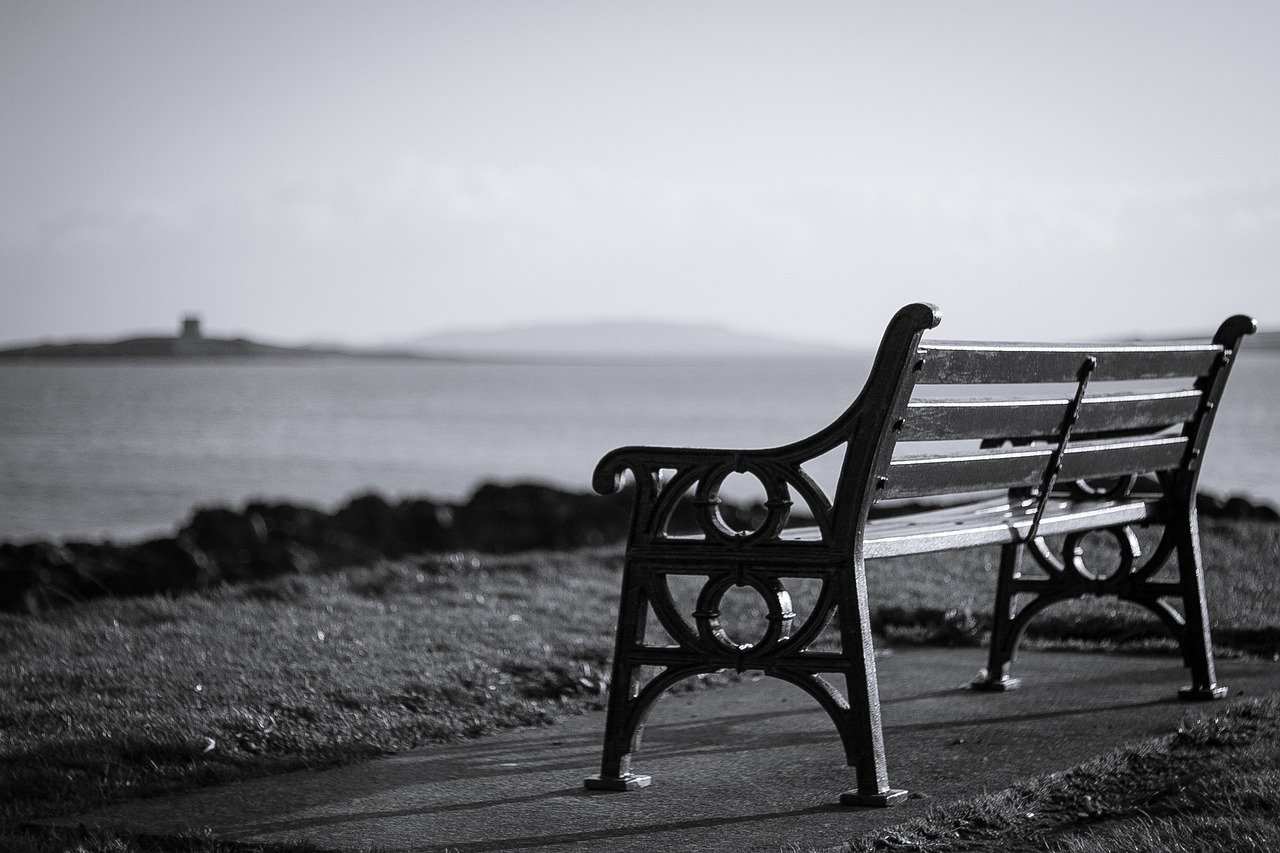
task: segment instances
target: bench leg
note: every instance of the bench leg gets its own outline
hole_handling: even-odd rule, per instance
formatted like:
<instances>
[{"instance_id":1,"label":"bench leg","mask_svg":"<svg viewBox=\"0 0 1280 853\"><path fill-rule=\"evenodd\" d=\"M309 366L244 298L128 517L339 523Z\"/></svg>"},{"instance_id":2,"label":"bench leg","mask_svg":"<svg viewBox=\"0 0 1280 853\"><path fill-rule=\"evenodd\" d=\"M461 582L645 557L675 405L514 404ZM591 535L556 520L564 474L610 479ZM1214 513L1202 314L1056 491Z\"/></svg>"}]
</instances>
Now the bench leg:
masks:
<instances>
[{"instance_id":1,"label":"bench leg","mask_svg":"<svg viewBox=\"0 0 1280 853\"><path fill-rule=\"evenodd\" d=\"M847 764L854 765L858 788L841 793L839 800L841 805L860 807L886 807L900 804L908 798L908 791L889 787L875 678L874 663L868 680L863 676L851 674L846 679L851 707L845 715L846 725L839 727L846 753ZM871 694L868 702L862 698L868 691L859 687L859 681L864 689L869 683Z\"/></svg>"},{"instance_id":2,"label":"bench leg","mask_svg":"<svg viewBox=\"0 0 1280 853\"><path fill-rule=\"evenodd\" d=\"M832 580L839 585L838 617L844 656L851 666L845 678L848 707L839 718L833 713L845 749L847 762L856 768L857 789L841 793L841 805L881 807L896 805L906 800L908 791L890 788L883 738L876 666L868 616L864 565L859 558L852 570Z\"/></svg>"},{"instance_id":3,"label":"bench leg","mask_svg":"<svg viewBox=\"0 0 1280 853\"><path fill-rule=\"evenodd\" d=\"M647 596L637 572L628 563L624 569L611 681L609 689L601 773L584 779L584 786L589 789L607 791L628 791L649 786L651 777L630 772L631 754L638 747L642 732L643 708L636 707L638 667L631 664L630 650L643 643L647 613Z\"/></svg>"},{"instance_id":4,"label":"bench leg","mask_svg":"<svg viewBox=\"0 0 1280 853\"><path fill-rule=\"evenodd\" d=\"M988 665L971 684L972 689L986 691L1010 691L1020 687L1021 681L1010 676L1011 665L1016 656L1017 635L1014 630L1014 583L1019 578L1023 548L1016 544L1002 546L993 617L993 626L989 649Z\"/></svg>"},{"instance_id":5,"label":"bench leg","mask_svg":"<svg viewBox=\"0 0 1280 853\"><path fill-rule=\"evenodd\" d=\"M646 787L651 783L651 777L631 772L631 753L638 749L643 727L633 712L641 709L634 708L632 667L626 666L614 666L615 680L622 671L623 679L612 682L606 717L606 723L601 772L584 780L584 785L587 789L605 791L628 791Z\"/></svg>"},{"instance_id":6,"label":"bench leg","mask_svg":"<svg viewBox=\"0 0 1280 853\"><path fill-rule=\"evenodd\" d=\"M836 724L849 765L856 767L857 788L840 794L841 805L889 807L905 800L908 792L891 788L888 783L874 655L867 612L864 569L860 562L853 571L837 570L828 579L834 594L829 598L824 595L824 612L810 616L820 630L835 609L843 648L840 662L817 671L803 657L773 656L760 662L768 675L794 683L815 698ZM584 780L585 788L603 791L629 791L650 785L650 777L631 772L631 755L639 748L645 715L655 700L674 684L695 675L730 668L743 669L742 648L736 651L737 664L729 652L706 646L698 636L674 637L682 646L664 655L664 649L644 646L646 621L652 605L660 615L672 606L662 585L649 573L628 563L625 569L607 710L601 772ZM819 674L844 674L847 699ZM642 667L662 668L654 677L641 685Z\"/></svg>"},{"instance_id":7,"label":"bench leg","mask_svg":"<svg viewBox=\"0 0 1280 853\"><path fill-rule=\"evenodd\" d=\"M1192 675L1192 683L1179 691L1180 697L1187 700L1212 700L1224 698L1227 694L1227 687L1218 684L1209 627L1209 620L1196 512L1192 505L1182 516L1182 520L1169 523L1177 525L1177 556L1185 622L1183 654Z\"/></svg>"}]
</instances>

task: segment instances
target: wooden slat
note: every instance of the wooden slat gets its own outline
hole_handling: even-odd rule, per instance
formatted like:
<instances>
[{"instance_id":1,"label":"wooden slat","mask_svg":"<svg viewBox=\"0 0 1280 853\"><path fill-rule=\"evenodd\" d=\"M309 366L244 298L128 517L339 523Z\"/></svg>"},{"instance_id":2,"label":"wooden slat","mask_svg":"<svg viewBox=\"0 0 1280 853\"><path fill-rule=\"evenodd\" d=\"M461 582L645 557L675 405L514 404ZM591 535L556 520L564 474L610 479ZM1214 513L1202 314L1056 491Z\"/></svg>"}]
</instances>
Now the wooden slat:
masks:
<instances>
[{"instance_id":1,"label":"wooden slat","mask_svg":"<svg viewBox=\"0 0 1280 853\"><path fill-rule=\"evenodd\" d=\"M916 384L1075 383L1082 361L1091 356L1098 360L1090 381L1118 381L1199 376L1208 372L1221 348L1212 344L1056 345L971 343L967 342L930 342L921 346L919 352L924 362Z\"/></svg>"},{"instance_id":2,"label":"wooden slat","mask_svg":"<svg viewBox=\"0 0 1280 853\"><path fill-rule=\"evenodd\" d=\"M1002 438L1047 438L1058 436L1069 401L1064 398L1031 400L941 399L922 400L910 402L898 441L917 441ZM1163 393L1101 395L1084 399L1074 430L1078 433L1149 429L1153 431L1192 420L1198 409L1203 392L1189 390Z\"/></svg>"},{"instance_id":3,"label":"wooden slat","mask_svg":"<svg viewBox=\"0 0 1280 853\"><path fill-rule=\"evenodd\" d=\"M870 559L943 551L985 545L1001 545L1022 541L1028 532L1034 516L1034 510L1026 504L1011 507L990 509L984 507L960 524L947 514L921 513L906 520L890 519L868 522L864 541L864 557ZM1158 519L1163 509L1157 500L1132 499L1115 502L1078 502L1059 500L1051 501L1038 529L1038 535L1051 535Z\"/></svg>"},{"instance_id":4,"label":"wooden slat","mask_svg":"<svg viewBox=\"0 0 1280 853\"><path fill-rule=\"evenodd\" d=\"M911 457L892 460L887 482L880 494L883 499L922 497L1038 485L1051 458L1052 448L1042 447L1034 449L986 451L965 454Z\"/></svg>"},{"instance_id":5,"label":"wooden slat","mask_svg":"<svg viewBox=\"0 0 1280 853\"><path fill-rule=\"evenodd\" d=\"M1192 421L1198 413L1204 394L1196 389L1162 393L1100 395L1085 398L1079 413L1079 419L1073 429L1075 434L1126 430L1159 429Z\"/></svg>"},{"instance_id":6,"label":"wooden slat","mask_svg":"<svg viewBox=\"0 0 1280 853\"><path fill-rule=\"evenodd\" d=\"M891 462L886 485L880 492L881 499L925 497L1040 485L1055 450L1050 446L971 452L960 454L903 457ZM1165 438L1089 442L1067 446L1059 481L1091 479L1164 470L1179 466L1186 450L1187 439L1178 436Z\"/></svg>"},{"instance_id":7,"label":"wooden slat","mask_svg":"<svg viewBox=\"0 0 1280 853\"><path fill-rule=\"evenodd\" d=\"M1086 443L1069 446L1064 455L1060 481L1102 478L1167 470L1181 466L1187 447L1187 438L1176 437L1105 443L1100 444Z\"/></svg>"}]
</instances>

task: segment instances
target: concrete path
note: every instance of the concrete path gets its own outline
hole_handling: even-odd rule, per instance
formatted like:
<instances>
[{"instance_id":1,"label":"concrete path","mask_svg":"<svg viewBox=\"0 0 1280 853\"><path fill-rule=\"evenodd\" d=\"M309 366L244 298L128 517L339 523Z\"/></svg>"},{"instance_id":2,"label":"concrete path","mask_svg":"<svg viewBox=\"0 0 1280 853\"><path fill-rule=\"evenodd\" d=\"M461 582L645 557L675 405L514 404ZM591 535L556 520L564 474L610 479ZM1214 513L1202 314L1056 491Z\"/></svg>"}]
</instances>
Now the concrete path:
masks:
<instances>
[{"instance_id":1,"label":"concrete path","mask_svg":"<svg viewBox=\"0 0 1280 853\"><path fill-rule=\"evenodd\" d=\"M434 851L457 853L488 851L773 851L831 847L846 840L921 815L934 803L1001 789L1031 776L1061 770L1135 740L1172 733L1185 714L1211 715L1225 703L1183 703L1175 697L1186 673L1173 657L1026 652L1015 666L1024 688L1007 694L973 693L963 688L984 661L982 649L914 649L886 653L878 661L891 783L912 791L912 799L893 809L860 809L837 806L838 793L854 785L831 722L809 697L787 684L762 677L725 688L672 694L656 705L633 769L653 776L653 786L633 793L602 793L583 790L582 779L598 769L603 713L568 718L554 726L422 750L329 771L297 773L126 805L50 823L120 827L161 836L207 827L215 837L241 841L308 841L325 850ZM1280 663L1220 661L1220 680L1229 686L1231 699L1280 692Z\"/></svg>"}]
</instances>

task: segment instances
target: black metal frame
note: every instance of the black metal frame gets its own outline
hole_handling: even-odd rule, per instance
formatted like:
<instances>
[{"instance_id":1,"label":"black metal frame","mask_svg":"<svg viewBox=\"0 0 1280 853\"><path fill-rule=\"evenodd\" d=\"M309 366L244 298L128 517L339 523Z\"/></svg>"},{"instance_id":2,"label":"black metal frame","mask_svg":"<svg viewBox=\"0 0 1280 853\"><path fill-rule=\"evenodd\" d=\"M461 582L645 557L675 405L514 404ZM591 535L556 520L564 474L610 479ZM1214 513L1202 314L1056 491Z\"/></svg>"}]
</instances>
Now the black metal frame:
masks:
<instances>
[{"instance_id":1,"label":"black metal frame","mask_svg":"<svg viewBox=\"0 0 1280 853\"><path fill-rule=\"evenodd\" d=\"M621 489L627 471L634 477L635 501L624 566L601 773L584 781L593 790L628 790L649 785L649 777L631 772L631 755L639 746L645 715L666 689L691 676L725 670L756 670L796 685L816 700L836 724L847 762L855 767L857 788L840 795L843 804L884 806L903 801L907 793L889 786L867 599L863 545L870 510L887 483L891 457L916 380L923 367L921 337L941 320L935 306L915 303L900 310L887 327L867 384L853 404L829 426L803 441L765 450L627 447L608 453L597 467L592 484L601 495ZM1131 528L1109 528L1123 550L1121 564L1112 576L1100 580L1080 560L1076 547L1089 530L1070 533L1062 560L1051 554L1038 530L1093 364L1086 359L1058 446L1041 483L1030 535L1003 547L989 666L975 687L1008 690L1018 685L1008 672L1027 621L1052 603L1086 594L1110 594L1152 608L1178 637L1194 680L1188 698L1217 698L1223 691L1216 683L1208 631L1194 499L1200 458L1234 352L1254 321L1236 316L1224 323L1214 340L1223 351L1210 377L1203 409L1186 429L1189 449L1182 468L1164 477L1160 517L1166 533L1151 559L1135 569L1140 550ZM764 637L749 646L732 642L719 622L721 599L730 588L752 587L765 599L768 615ZM765 517L754 530L735 531L720 515L720 486L733 473L752 474L766 490ZM794 614L781 578L818 578L822 586L808 619L793 631ZM844 464L832 499L805 473L804 465L843 446ZM706 577L690 625L677 610L668 578L681 575ZM794 500L801 500L815 527L810 538L787 538L787 525ZM687 537L670 534L670 520L690 494L699 530ZM1151 580L1162 564L1176 553L1181 573L1177 584ZM837 627L839 650L822 652L810 648L830 622ZM1047 574L1043 579L1022 578L1019 563L1028 549ZM674 643L647 643L646 626L652 616ZM1181 597L1185 618L1166 602L1168 597ZM843 694L831 684L831 677L843 678ZM1034 596L1019 609L1018 596Z\"/></svg>"}]
</instances>

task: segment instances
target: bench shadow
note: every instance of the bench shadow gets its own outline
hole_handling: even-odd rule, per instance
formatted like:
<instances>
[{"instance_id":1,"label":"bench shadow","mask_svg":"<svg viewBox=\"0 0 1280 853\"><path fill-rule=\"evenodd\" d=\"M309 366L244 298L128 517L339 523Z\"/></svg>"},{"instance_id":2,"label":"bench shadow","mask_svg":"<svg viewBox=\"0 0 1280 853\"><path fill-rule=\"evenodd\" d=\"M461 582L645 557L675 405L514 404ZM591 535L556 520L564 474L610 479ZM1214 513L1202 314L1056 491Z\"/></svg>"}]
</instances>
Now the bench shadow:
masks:
<instances>
[{"instance_id":1,"label":"bench shadow","mask_svg":"<svg viewBox=\"0 0 1280 853\"><path fill-rule=\"evenodd\" d=\"M316 788L301 792L296 805L309 810L372 798L403 788L469 780L493 780L531 774L554 774L563 785L563 775L582 773L593 767L598 757L599 736L586 734L536 740L530 743L456 744L419 757L409 754L382 761L376 775L353 774L346 785L326 786L326 792L341 789L325 796ZM254 835L287 833L304 837L327 827L350 826L365 822L476 812L480 822L485 811L501 812L519 805L615 796L610 793L586 790L576 784L508 796L481 798L410 808L367 809L336 814L242 823L235 831ZM789 818L828 812L850 814L848 809L832 803L791 810L608 826L567 833L550 821L546 833L496 840L381 849L403 851L485 851L532 848ZM824 727L808 731L764 731L750 738L735 737L732 743L705 743L709 719L654 724L650 729L655 744L636 753L639 760L698 760L704 757L800 746L829 744L838 749L838 734ZM987 716L951 716L946 719L885 725L886 735L974 727L993 727L1174 704L1179 701L1174 698ZM815 703L812 707L733 715L725 719L736 723L763 723L800 714L825 714ZM925 692L893 701L947 698L961 689ZM508 767L494 762L497 758L513 759ZM520 746L536 748L521 752Z\"/></svg>"},{"instance_id":2,"label":"bench shadow","mask_svg":"<svg viewBox=\"0 0 1280 853\"><path fill-rule=\"evenodd\" d=\"M722 816L624 826L612 826L573 832L557 832L466 843L450 842L445 844L407 847L378 846L381 851L401 853L429 853L433 851L491 851L575 843L614 838L739 824L828 813L849 814L848 808L835 804L830 804L776 812ZM580 787L574 787L515 797L450 804L424 809L376 810L322 818L297 819L255 824L252 830L256 833L273 833L288 832L303 834L323 827L419 816L431 814L507 807L518 804L542 802L568 798L589 799L614 796L608 792L590 791Z\"/></svg>"}]
</instances>

